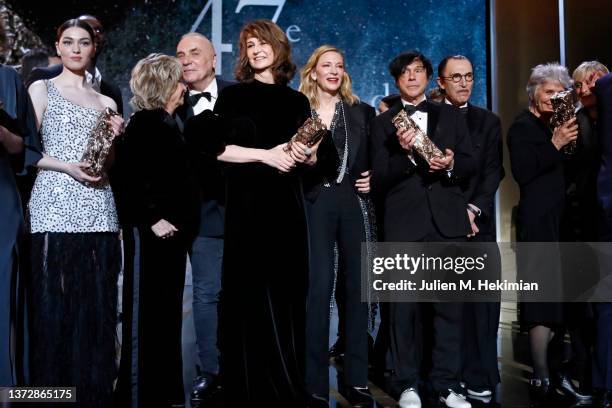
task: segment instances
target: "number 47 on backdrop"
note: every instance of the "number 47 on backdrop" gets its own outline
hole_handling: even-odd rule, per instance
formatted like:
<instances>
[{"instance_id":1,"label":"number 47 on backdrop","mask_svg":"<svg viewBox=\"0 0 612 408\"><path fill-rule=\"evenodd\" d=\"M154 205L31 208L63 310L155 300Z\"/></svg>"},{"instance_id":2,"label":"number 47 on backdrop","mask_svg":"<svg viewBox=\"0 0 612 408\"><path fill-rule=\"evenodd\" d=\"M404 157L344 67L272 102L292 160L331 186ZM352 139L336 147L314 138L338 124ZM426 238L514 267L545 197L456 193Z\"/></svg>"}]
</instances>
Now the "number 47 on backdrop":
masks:
<instances>
[{"instance_id":1,"label":"number 47 on backdrop","mask_svg":"<svg viewBox=\"0 0 612 408\"><path fill-rule=\"evenodd\" d=\"M212 17L211 41L217 52L217 59L216 70L218 73L222 72L222 57L223 53L231 53L233 49L232 43L223 43L222 38L222 29L223 25L222 16L222 10L223 0L208 0L190 30L192 32L197 31L208 11L212 8L211 18ZM273 23L277 21L280 15L286 0L240 0L235 10L236 15L240 12L244 6L268 6L277 7L272 19Z\"/></svg>"}]
</instances>

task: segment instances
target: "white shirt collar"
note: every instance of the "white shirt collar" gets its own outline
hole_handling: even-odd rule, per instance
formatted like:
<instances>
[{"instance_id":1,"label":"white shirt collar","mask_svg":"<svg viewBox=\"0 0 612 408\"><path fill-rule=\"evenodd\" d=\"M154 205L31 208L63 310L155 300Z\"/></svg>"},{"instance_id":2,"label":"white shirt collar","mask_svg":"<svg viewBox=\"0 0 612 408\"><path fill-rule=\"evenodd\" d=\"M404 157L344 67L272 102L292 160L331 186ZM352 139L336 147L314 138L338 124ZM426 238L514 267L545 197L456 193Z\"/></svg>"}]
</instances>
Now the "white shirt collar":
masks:
<instances>
[{"instance_id":1,"label":"white shirt collar","mask_svg":"<svg viewBox=\"0 0 612 408\"><path fill-rule=\"evenodd\" d=\"M202 92L209 92L211 95L211 99L216 99L218 95L218 87L217 83L216 78L213 78L213 79L209 84ZM189 92L190 96L195 94L200 93L200 91L194 90L190 90Z\"/></svg>"},{"instance_id":2,"label":"white shirt collar","mask_svg":"<svg viewBox=\"0 0 612 408\"><path fill-rule=\"evenodd\" d=\"M453 105L449 100L448 102L448 98L447 100L445 97L444 102L449 105ZM459 107L460 108L464 108L468 107L468 103L466 101L466 103Z\"/></svg>"},{"instance_id":3,"label":"white shirt collar","mask_svg":"<svg viewBox=\"0 0 612 408\"><path fill-rule=\"evenodd\" d=\"M410 105L416 106L420 103L427 100L426 96L423 94L421 99L417 102L413 104L403 99L403 98L401 99L402 103L403 106Z\"/></svg>"},{"instance_id":4,"label":"white shirt collar","mask_svg":"<svg viewBox=\"0 0 612 408\"><path fill-rule=\"evenodd\" d=\"M95 71L93 75L92 76L90 71L85 71L85 80L90 84L98 83L102 82L102 75L99 70L97 66Z\"/></svg>"}]
</instances>

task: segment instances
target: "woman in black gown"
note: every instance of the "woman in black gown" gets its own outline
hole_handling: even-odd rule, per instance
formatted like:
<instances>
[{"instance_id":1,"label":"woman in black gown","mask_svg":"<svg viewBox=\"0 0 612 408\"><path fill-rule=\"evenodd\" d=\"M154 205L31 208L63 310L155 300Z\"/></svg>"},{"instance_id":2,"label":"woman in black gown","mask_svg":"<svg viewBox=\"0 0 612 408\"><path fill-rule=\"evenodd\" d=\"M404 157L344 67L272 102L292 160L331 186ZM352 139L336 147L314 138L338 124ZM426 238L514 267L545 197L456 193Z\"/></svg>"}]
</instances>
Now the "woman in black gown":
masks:
<instances>
[{"instance_id":1,"label":"woman in black gown","mask_svg":"<svg viewBox=\"0 0 612 408\"><path fill-rule=\"evenodd\" d=\"M136 259L128 258L124 274L124 324L120 378L118 396L120 406L167 407L185 404L182 376L181 338L183 298L187 250L197 231L199 209L198 192L192 173L187 146L172 115L182 103L186 87L181 81L183 67L176 58L161 54L152 54L138 62L132 72L130 87L134 95L132 103L137 112L130 119L123 142L118 150L117 167L121 175L123 188L119 195L124 199L126 212L124 227L126 254L133 253L128 248L134 243ZM137 321L137 336L132 336L132 324ZM136 387L138 403L134 404L132 388ZM132 377L139 379L134 384Z\"/></svg>"},{"instance_id":2,"label":"woman in black gown","mask_svg":"<svg viewBox=\"0 0 612 408\"><path fill-rule=\"evenodd\" d=\"M517 248L517 271L520 278L543 274L545 270L560 273L560 253L550 243L560 241L560 225L565 196L565 186L562 148L577 137L577 126L574 119L551 131L549 123L552 113L551 96L568 88L571 83L567 69L557 64L543 64L535 67L526 86L530 102L529 107L518 115L508 132L508 143L512 173L520 188L517 225L518 233L517 240L523 242L541 242L550 244L537 247L523 244ZM536 303L522 302L521 307L521 321L529 330L530 349L534 368L534 376L530 383L536 397L546 396L551 389L550 384L551 373L559 374L563 339L563 307L561 303Z\"/></svg>"},{"instance_id":3,"label":"woman in black gown","mask_svg":"<svg viewBox=\"0 0 612 408\"><path fill-rule=\"evenodd\" d=\"M281 29L269 20L258 20L247 24L240 33L240 49L236 72L239 83L224 89L217 100L215 112L232 125L225 150L217 159L234 164L227 166L227 192L225 242L220 317L221 374L224 382L227 407L236 407L248 403L258 403L267 406L302 407L306 405L303 381L305 314L308 269L308 241L303 196L299 169L294 169L299 162L313 163L316 159L316 152L309 156L302 154L305 146L294 143L290 154L282 149L310 114L310 106L305 96L287 86L295 71L287 38Z\"/></svg>"}]
</instances>

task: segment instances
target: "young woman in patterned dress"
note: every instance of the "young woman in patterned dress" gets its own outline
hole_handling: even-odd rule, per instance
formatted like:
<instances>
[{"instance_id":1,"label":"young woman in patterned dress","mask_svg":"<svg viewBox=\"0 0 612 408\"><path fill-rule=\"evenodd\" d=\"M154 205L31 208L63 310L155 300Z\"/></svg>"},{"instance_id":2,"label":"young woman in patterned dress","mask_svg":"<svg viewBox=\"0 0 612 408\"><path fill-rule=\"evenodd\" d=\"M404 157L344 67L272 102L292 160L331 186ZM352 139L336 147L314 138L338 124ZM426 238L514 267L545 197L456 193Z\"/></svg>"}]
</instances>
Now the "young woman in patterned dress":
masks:
<instances>
[{"instance_id":1,"label":"young woman in patterned dress","mask_svg":"<svg viewBox=\"0 0 612 408\"><path fill-rule=\"evenodd\" d=\"M84 22L75 19L67 21L58 28L56 48L64 66L62 73L52 80L34 82L29 88L43 145L43 158L36 164L40 169L36 179L29 204L32 239L32 307L32 383L41 386L76 386L77 405L83 407L108 407L112 405L112 388L115 375L115 337L117 280L120 264L119 228L113 194L105 178L91 177L84 171L88 165L80 162L90 133L105 108L118 109L113 100L96 92L86 81L85 71L95 53L94 34L90 26ZM123 126L123 119L115 117L111 121L113 130L118 136Z\"/></svg>"}]
</instances>

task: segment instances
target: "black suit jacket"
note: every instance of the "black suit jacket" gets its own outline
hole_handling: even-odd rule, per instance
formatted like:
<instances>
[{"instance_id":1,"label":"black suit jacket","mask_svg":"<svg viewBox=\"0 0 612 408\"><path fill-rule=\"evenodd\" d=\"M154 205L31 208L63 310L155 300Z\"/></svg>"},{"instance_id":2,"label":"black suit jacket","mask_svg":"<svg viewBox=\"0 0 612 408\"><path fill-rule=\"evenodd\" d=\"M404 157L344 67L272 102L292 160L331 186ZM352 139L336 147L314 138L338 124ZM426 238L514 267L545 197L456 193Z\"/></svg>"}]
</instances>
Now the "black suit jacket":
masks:
<instances>
[{"instance_id":1,"label":"black suit jacket","mask_svg":"<svg viewBox=\"0 0 612 408\"><path fill-rule=\"evenodd\" d=\"M490 234L494 233L493 226L494 204L495 194L504 175L503 162L503 147L501 133L501 121L494 113L476 106L468 104L466 119L477 165L477 171L466 187L465 194L466 200L479 208L482 212L481 216L476 219L476 223L479 228L481 234Z\"/></svg>"},{"instance_id":2,"label":"black suit jacket","mask_svg":"<svg viewBox=\"0 0 612 408\"><path fill-rule=\"evenodd\" d=\"M354 186L357 179L362 178L361 173L371 169L369 150L370 146L370 124L375 116L375 109L366 103L361 102L351 106L342 101L346 119L349 153L347 167L349 176L351 183L357 192ZM303 182L305 193L305 198L311 202L316 200L320 191L322 184L327 181L333 181L337 174L338 157L331 152L331 156L328 161L323 156L318 157L317 164L311 171L307 171L303 178ZM344 123L338 123L336 128L338 132L343 132ZM324 154L324 149L320 151Z\"/></svg>"},{"instance_id":3,"label":"black suit jacket","mask_svg":"<svg viewBox=\"0 0 612 408\"><path fill-rule=\"evenodd\" d=\"M396 129L391 120L403 107L401 100L385 112L376 117L372 123L372 153L373 163L372 190L376 203L379 207L378 213L382 216L383 236L385 241L410 242L425 238L430 231L432 221L443 236L450 238L466 236L471 231L466 210L466 204L461 185L474 174L476 167L466 122L457 108L443 104L428 101L428 125L427 134L442 151L448 148L454 152L454 167L450 177L444 170L429 174L428 164L415 154L416 165L409 159L405 150L400 146L396 133Z\"/></svg>"},{"instance_id":4,"label":"black suit jacket","mask_svg":"<svg viewBox=\"0 0 612 408\"><path fill-rule=\"evenodd\" d=\"M199 235L209 237L220 237L224 235L225 204L225 180L223 174L223 164L218 162L216 157L210 155L210 149L202 147L203 139L217 139L217 135L211 135L211 132L216 133L219 129L215 126L210 126L215 121L197 120L210 113L205 111L194 117L192 107L188 102L188 93L186 93L184 103L176 112L177 120L183 124L187 141L191 148L201 194L202 203L200 217ZM234 83L222 80L216 77L219 95L224 88Z\"/></svg>"},{"instance_id":5,"label":"black suit jacket","mask_svg":"<svg viewBox=\"0 0 612 408\"><path fill-rule=\"evenodd\" d=\"M34 82L38 80L51 79L56 77L63 71L63 64L57 64L51 66L42 68L38 67L33 70L32 71L26 80L26 88L30 86ZM117 111L123 116L123 101L121 92L118 86L102 78L100 85L100 92L101 94L109 97L114 100L117 106Z\"/></svg>"}]
</instances>

